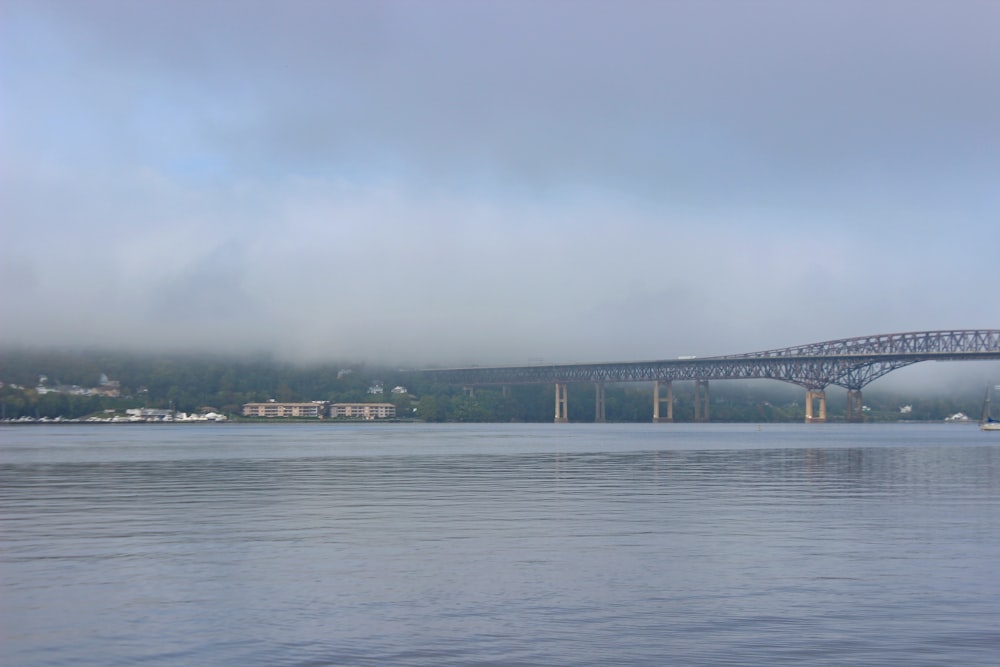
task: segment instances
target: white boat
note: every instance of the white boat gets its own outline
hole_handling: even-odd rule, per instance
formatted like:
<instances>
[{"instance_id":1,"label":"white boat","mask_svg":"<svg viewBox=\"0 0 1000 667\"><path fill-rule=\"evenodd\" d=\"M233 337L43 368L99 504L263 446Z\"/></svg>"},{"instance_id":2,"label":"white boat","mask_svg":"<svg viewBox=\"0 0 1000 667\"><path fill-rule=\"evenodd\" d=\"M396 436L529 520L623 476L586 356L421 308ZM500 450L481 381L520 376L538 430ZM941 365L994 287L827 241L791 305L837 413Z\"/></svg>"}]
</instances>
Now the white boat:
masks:
<instances>
[{"instance_id":1,"label":"white boat","mask_svg":"<svg viewBox=\"0 0 1000 667\"><path fill-rule=\"evenodd\" d=\"M980 421L980 429L986 431L1000 431L1000 420L994 419L991 414L991 395L993 390L998 387L995 386L987 389L986 395L984 401L984 405L982 417Z\"/></svg>"}]
</instances>

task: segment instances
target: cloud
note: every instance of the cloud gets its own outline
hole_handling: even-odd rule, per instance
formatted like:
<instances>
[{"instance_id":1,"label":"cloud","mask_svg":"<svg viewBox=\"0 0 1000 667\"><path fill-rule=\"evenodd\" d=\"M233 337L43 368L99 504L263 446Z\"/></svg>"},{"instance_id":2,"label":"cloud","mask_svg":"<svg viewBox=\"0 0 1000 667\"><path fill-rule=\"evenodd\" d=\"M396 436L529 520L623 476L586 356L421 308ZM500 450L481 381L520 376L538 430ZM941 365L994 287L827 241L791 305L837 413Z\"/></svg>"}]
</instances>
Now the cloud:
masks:
<instances>
[{"instance_id":1,"label":"cloud","mask_svg":"<svg viewBox=\"0 0 1000 667\"><path fill-rule=\"evenodd\" d=\"M267 2L228 3L6 2L0 46L0 186L3 340L233 350L270 350L300 358L364 358L433 363L504 363L642 358L739 352L884 331L996 326L983 311L982 292L995 278L1000 157L1000 54L991 29L1000 13L990 2L945 7L937 3L636 3L623 8L602 3L297 2L278 8Z\"/></svg>"}]
</instances>

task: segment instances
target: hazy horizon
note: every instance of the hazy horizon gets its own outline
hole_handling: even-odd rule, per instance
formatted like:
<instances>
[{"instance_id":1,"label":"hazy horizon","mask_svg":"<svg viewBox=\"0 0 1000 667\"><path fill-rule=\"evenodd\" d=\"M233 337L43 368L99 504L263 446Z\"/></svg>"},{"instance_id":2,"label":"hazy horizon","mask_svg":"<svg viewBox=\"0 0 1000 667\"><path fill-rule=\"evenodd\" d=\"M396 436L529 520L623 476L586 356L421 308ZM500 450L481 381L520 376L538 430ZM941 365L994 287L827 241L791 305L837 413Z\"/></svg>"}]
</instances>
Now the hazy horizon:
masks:
<instances>
[{"instance_id":1,"label":"hazy horizon","mask_svg":"<svg viewBox=\"0 0 1000 667\"><path fill-rule=\"evenodd\" d=\"M0 0L0 344L265 355L307 363L348 359L441 366L617 361L734 354L872 334L943 329L1000 328L995 309L1000 224L1000 3L915 1L706 3L498 2L221 2Z\"/></svg>"},{"instance_id":2,"label":"hazy horizon","mask_svg":"<svg viewBox=\"0 0 1000 667\"><path fill-rule=\"evenodd\" d=\"M28 355L43 358L47 356L81 358L89 361L104 358L114 363L128 358L171 359L253 365L258 364L281 366L288 365L303 371L326 369L336 372L344 369L359 370L374 374L385 372L389 374L446 368L445 364L435 363L424 364L404 360L399 363L381 362L349 357L320 359L287 358L272 352L186 350L180 351L102 348L98 346L85 347L68 345L56 347L41 345L0 345L0 360L9 355ZM865 393L871 391L900 393L910 395L977 395L986 388L1000 383L1000 360L938 362L926 361L899 368L875 380L864 388ZM758 378L714 380L711 386L731 389L742 386L765 393L779 389L802 391L799 385L777 379ZM606 363L655 360L622 359L580 360L565 363ZM826 388L831 397L836 397L845 391L842 387L831 385ZM55 372L55 368L39 366L36 371L47 375ZM531 365L545 362L528 360L519 363L502 365ZM0 365L0 380L11 381L3 372L4 368ZM612 384L635 386L650 384L625 382ZM110 369L95 366L95 375ZM690 383L679 380L678 386L681 390ZM56 372L50 381L63 381ZM486 364L469 364L482 367Z\"/></svg>"}]
</instances>

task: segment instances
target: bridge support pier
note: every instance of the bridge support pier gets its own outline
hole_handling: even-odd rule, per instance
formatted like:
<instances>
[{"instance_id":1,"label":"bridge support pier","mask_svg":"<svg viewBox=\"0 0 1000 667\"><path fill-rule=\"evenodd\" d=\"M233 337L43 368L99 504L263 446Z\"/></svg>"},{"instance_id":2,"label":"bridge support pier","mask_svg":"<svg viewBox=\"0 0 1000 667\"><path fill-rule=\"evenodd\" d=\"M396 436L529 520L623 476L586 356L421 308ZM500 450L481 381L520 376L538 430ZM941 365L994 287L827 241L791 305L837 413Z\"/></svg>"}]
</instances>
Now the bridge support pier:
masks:
<instances>
[{"instance_id":1,"label":"bridge support pier","mask_svg":"<svg viewBox=\"0 0 1000 667\"><path fill-rule=\"evenodd\" d=\"M567 385L564 383L555 383L555 423L568 423L567 402Z\"/></svg>"},{"instance_id":2,"label":"bridge support pier","mask_svg":"<svg viewBox=\"0 0 1000 667\"><path fill-rule=\"evenodd\" d=\"M661 397L660 391L661 381L654 381L654 388L653 413L653 423L666 423L673 422L673 404L672 381L667 381L663 382L666 389L666 398ZM665 417L661 412L661 404L665 404L666 408L666 412Z\"/></svg>"},{"instance_id":3,"label":"bridge support pier","mask_svg":"<svg viewBox=\"0 0 1000 667\"><path fill-rule=\"evenodd\" d=\"M605 386L603 382L595 383L595 423L606 423L606 411Z\"/></svg>"},{"instance_id":4,"label":"bridge support pier","mask_svg":"<svg viewBox=\"0 0 1000 667\"><path fill-rule=\"evenodd\" d=\"M695 422L710 422L710 399L709 384L708 380L697 380L695 384L694 409L694 418Z\"/></svg>"},{"instance_id":5,"label":"bridge support pier","mask_svg":"<svg viewBox=\"0 0 1000 667\"><path fill-rule=\"evenodd\" d=\"M464 395L471 398L474 397L474 387L472 386L465 386L464 385L463 390Z\"/></svg>"},{"instance_id":6,"label":"bridge support pier","mask_svg":"<svg viewBox=\"0 0 1000 667\"><path fill-rule=\"evenodd\" d=\"M860 389L848 389L847 398L846 421L849 423L859 423L863 422L863 410L862 393Z\"/></svg>"},{"instance_id":7,"label":"bridge support pier","mask_svg":"<svg viewBox=\"0 0 1000 667\"><path fill-rule=\"evenodd\" d=\"M805 408L806 406L805 423L825 423L827 420L827 411L825 391L823 390L807 389ZM818 406L818 411L814 409Z\"/></svg>"}]
</instances>

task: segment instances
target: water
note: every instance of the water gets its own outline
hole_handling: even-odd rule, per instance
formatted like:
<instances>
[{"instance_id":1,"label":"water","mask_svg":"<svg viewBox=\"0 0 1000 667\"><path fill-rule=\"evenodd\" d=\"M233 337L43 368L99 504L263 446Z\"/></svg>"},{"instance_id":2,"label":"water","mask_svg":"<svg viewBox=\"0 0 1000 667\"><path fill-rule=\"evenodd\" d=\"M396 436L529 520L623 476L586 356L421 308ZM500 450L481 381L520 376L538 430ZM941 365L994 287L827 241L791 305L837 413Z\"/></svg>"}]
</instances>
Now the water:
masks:
<instances>
[{"instance_id":1,"label":"water","mask_svg":"<svg viewBox=\"0 0 1000 667\"><path fill-rule=\"evenodd\" d=\"M7 665L285 665L1000 665L1000 438L971 427L935 425L665 425L208 425L11 426L0 430L0 663Z\"/></svg>"}]
</instances>

